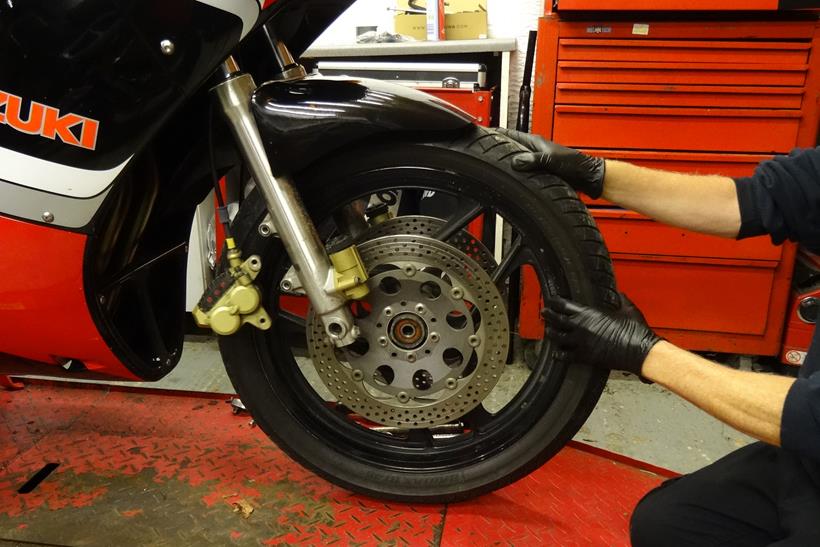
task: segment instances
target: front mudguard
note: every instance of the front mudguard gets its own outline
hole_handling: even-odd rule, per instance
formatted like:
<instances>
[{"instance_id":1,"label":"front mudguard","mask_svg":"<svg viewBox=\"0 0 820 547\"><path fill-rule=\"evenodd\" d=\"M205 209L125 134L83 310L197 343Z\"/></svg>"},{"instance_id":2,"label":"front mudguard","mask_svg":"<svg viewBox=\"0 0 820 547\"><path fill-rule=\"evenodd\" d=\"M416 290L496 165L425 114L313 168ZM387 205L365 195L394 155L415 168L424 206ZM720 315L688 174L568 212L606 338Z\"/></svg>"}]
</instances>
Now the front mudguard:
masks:
<instances>
[{"instance_id":1,"label":"front mudguard","mask_svg":"<svg viewBox=\"0 0 820 547\"><path fill-rule=\"evenodd\" d=\"M274 81L262 84L252 96L252 109L270 160L275 173L294 173L299 171L319 158L352 143L384 133L409 132L454 132L472 125L475 121L470 115L452 105L420 91L396 84L370 79L335 78L315 76L293 81Z\"/></svg>"}]
</instances>

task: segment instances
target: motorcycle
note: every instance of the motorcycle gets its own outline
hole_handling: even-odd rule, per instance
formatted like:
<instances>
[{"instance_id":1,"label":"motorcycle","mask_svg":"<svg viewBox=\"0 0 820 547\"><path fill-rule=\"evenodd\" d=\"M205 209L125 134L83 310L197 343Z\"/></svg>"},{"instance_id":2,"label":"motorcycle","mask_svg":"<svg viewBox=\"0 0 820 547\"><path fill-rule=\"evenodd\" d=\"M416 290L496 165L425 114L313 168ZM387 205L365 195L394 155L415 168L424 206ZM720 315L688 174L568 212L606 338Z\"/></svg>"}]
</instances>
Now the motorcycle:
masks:
<instances>
[{"instance_id":1,"label":"motorcycle","mask_svg":"<svg viewBox=\"0 0 820 547\"><path fill-rule=\"evenodd\" d=\"M533 299L554 295L610 307L618 301L608 254L596 226L573 191L555 176L514 172L510 163L523 147L492 130L477 126L469 115L422 92L375 80L308 75L296 59L352 0L6 0L0 10L0 374L153 381L167 375L179 361L187 322L185 307L187 244L196 207L227 174L241 182L241 204L235 216L221 215L228 231L223 259L194 313L197 324L214 330L230 380L260 428L293 459L333 483L370 496L409 502L446 502L466 499L509 484L544 464L578 431L597 401L607 378L603 372L561 360L545 341L530 345L530 367L520 367L521 339L517 332L522 285ZM513 393L500 403L494 395L501 382Z\"/></svg>"}]
</instances>

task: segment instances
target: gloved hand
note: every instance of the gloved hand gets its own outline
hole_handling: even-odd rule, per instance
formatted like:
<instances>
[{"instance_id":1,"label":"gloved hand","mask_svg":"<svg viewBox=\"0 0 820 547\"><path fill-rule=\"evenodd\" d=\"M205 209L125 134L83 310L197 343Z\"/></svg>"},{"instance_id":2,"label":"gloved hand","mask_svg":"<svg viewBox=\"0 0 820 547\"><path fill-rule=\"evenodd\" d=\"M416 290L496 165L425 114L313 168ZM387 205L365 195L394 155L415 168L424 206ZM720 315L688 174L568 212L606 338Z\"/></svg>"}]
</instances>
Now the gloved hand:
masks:
<instances>
[{"instance_id":1,"label":"gloved hand","mask_svg":"<svg viewBox=\"0 0 820 547\"><path fill-rule=\"evenodd\" d=\"M603 311L560 298L554 297L547 301L548 306L542 312L547 322L549 339L564 353L569 361L587 364L603 368L626 371L640 376L643 364L649 352L661 339L648 327L642 314L626 296L621 294L621 309L613 312Z\"/></svg>"},{"instance_id":2,"label":"gloved hand","mask_svg":"<svg viewBox=\"0 0 820 547\"><path fill-rule=\"evenodd\" d=\"M605 172L605 160L584 154L579 151L547 140L542 137L509 129L497 128L496 131L521 144L533 152L521 154L513 158L513 168L519 171L529 172L542 170L555 175L564 180L577 191L582 192L593 198L598 198L602 195Z\"/></svg>"}]
</instances>

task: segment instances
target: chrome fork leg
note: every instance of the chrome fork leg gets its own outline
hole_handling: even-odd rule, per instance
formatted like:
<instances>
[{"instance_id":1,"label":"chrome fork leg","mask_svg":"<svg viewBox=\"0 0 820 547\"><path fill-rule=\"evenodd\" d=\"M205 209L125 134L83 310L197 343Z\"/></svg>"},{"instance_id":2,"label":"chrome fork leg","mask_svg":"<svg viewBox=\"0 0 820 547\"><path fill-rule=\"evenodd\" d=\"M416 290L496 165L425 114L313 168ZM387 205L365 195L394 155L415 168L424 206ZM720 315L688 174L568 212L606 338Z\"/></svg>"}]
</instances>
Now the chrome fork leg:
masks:
<instances>
[{"instance_id":1,"label":"chrome fork leg","mask_svg":"<svg viewBox=\"0 0 820 547\"><path fill-rule=\"evenodd\" d=\"M307 213L291 181L285 176L274 177L254 118L250 110L250 98L256 87L251 75L240 73L235 61L230 57L221 67L226 79L213 89L256 184L264 199L269 213L315 312L322 322L327 333L337 346L345 346L355 341L359 334L351 313L346 304L346 299L336 291L334 280L334 269L313 223Z\"/></svg>"}]
</instances>

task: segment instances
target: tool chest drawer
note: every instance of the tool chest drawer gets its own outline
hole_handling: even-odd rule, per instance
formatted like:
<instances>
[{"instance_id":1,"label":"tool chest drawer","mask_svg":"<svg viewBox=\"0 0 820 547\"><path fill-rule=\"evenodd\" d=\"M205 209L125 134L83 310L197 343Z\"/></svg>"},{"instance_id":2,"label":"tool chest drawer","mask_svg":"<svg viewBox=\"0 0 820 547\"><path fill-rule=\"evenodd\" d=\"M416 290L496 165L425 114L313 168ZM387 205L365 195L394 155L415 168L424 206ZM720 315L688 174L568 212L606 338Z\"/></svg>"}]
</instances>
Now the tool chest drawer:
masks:
<instances>
[{"instance_id":1,"label":"tool chest drawer","mask_svg":"<svg viewBox=\"0 0 820 547\"><path fill-rule=\"evenodd\" d=\"M647 261L641 256L612 254L614 268L619 287L643 312L649 324L674 343L681 343L681 333L710 333L712 339L702 349L733 352L727 334L764 336L769 325L769 307L772 291L777 280L775 264L767 263L739 268L731 263L711 262L700 262L692 259Z\"/></svg>"},{"instance_id":2,"label":"tool chest drawer","mask_svg":"<svg viewBox=\"0 0 820 547\"><path fill-rule=\"evenodd\" d=\"M795 146L801 118L799 111L780 110L663 108L647 107L556 105L553 135L555 140L567 146L579 148L604 148L772 153L786 153Z\"/></svg>"},{"instance_id":3,"label":"tool chest drawer","mask_svg":"<svg viewBox=\"0 0 820 547\"><path fill-rule=\"evenodd\" d=\"M656 260L665 257L688 257L708 259L722 259L731 260L736 265L750 265L739 261L756 261L769 262L773 268L782 255L782 246L773 246L767 238L753 238L739 241L702 234L658 223L635 212L619 209L592 208L591 212L604 236L608 248L611 253L642 255L648 260Z\"/></svg>"},{"instance_id":4,"label":"tool chest drawer","mask_svg":"<svg viewBox=\"0 0 820 547\"><path fill-rule=\"evenodd\" d=\"M689 174L720 175L734 178L750 176L761 161L771 159L772 155L750 154L694 153L682 152L659 152L648 150L633 151L625 150L584 150L589 153L594 153L608 159L622 160L644 167Z\"/></svg>"},{"instance_id":5,"label":"tool chest drawer","mask_svg":"<svg viewBox=\"0 0 820 547\"><path fill-rule=\"evenodd\" d=\"M558 61L556 82L601 83L689 84L706 85L789 86L803 86L806 81L807 66L768 64L743 65L724 63L690 63L583 61Z\"/></svg>"},{"instance_id":6,"label":"tool chest drawer","mask_svg":"<svg viewBox=\"0 0 820 547\"><path fill-rule=\"evenodd\" d=\"M636 61L647 62L768 64L803 65L807 63L810 47L808 43L792 42L732 41L651 40L569 39L560 39L558 49L558 58L561 62L565 60L588 61Z\"/></svg>"},{"instance_id":7,"label":"tool chest drawer","mask_svg":"<svg viewBox=\"0 0 820 547\"><path fill-rule=\"evenodd\" d=\"M556 105L601 105L634 106L701 107L783 109L799 110L803 104L804 90L800 87L728 86L681 85L635 84L565 83L557 83L556 88Z\"/></svg>"}]
</instances>

